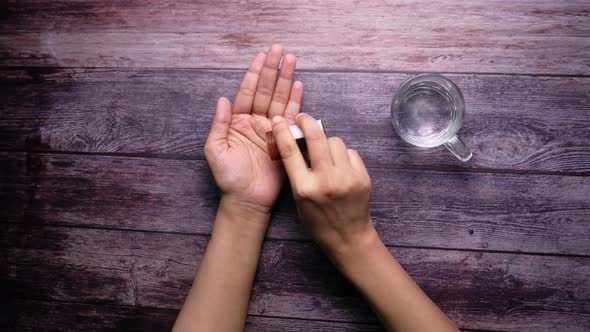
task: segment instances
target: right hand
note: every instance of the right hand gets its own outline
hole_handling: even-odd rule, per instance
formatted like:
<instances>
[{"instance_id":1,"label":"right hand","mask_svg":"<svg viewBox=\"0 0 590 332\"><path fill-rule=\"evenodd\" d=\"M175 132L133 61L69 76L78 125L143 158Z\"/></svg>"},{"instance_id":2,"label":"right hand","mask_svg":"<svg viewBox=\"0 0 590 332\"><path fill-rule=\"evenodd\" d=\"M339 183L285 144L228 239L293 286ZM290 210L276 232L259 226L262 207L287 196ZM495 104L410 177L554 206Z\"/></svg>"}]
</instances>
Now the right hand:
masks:
<instances>
[{"instance_id":1,"label":"right hand","mask_svg":"<svg viewBox=\"0 0 590 332\"><path fill-rule=\"evenodd\" d=\"M343 253L349 248L377 237L370 219L369 198L371 183L370 178L363 162L357 151L347 148L341 139L337 137L327 138L324 132L310 115L300 113L295 120L304 133L311 167L309 169L303 156L289 130L289 123L279 116L273 118L273 134L290 182L293 193L302 222L315 240L332 256Z\"/></svg>"}]
</instances>

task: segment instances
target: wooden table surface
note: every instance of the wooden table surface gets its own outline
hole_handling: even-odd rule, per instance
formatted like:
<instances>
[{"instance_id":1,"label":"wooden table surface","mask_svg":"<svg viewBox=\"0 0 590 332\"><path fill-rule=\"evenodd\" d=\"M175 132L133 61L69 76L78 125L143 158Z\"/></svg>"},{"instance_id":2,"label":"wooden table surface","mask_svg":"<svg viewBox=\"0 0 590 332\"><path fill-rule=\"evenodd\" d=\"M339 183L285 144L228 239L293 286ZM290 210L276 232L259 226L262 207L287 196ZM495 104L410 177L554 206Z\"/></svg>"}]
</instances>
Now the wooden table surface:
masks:
<instances>
[{"instance_id":1,"label":"wooden table surface","mask_svg":"<svg viewBox=\"0 0 590 332\"><path fill-rule=\"evenodd\" d=\"M337 135L363 155L373 180L372 211L374 223L385 243L427 294L465 330L590 331L590 4L587 0L439 1L414 0L328 1L273 1L265 0L179 1L32 0L3 2L0 6L0 217L2 221L0 266L5 312L0 319L2 331L167 330L172 326L206 246L219 196L201 152L218 96L233 96L251 58L275 41L299 57L297 78L305 83L303 110L325 120L331 135ZM374 331L382 329L366 304L310 240L299 224L291 197L285 191L277 205L263 250L250 304L247 331ZM401 82L417 72L441 72L456 82L465 95L467 115L460 135L475 154L472 160L462 164L443 148L423 150L404 144L391 128L390 99Z\"/></svg>"}]
</instances>

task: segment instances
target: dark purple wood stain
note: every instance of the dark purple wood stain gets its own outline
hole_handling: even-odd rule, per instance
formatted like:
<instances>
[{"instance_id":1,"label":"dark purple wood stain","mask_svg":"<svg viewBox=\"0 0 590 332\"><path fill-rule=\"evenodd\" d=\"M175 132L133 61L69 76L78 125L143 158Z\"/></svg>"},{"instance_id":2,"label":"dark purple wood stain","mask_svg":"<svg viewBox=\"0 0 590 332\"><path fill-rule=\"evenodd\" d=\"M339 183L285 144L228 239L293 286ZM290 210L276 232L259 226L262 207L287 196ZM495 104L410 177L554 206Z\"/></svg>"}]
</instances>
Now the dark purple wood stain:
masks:
<instances>
[{"instance_id":1,"label":"dark purple wood stain","mask_svg":"<svg viewBox=\"0 0 590 332\"><path fill-rule=\"evenodd\" d=\"M34 228L31 234L25 235L19 225L3 225L1 242L7 254L2 263L10 267L10 273L2 278L10 297L21 298L31 295L34 299L155 308L178 309L192 282L195 270L207 244L206 236L40 226ZM538 321L531 326L545 326L573 329L588 325L588 302L590 298L590 288L586 281L589 258L546 256L430 249L392 248L394 254L430 297L464 327L509 330L520 329L523 317ZM269 240L264 244L252 297L249 313L260 316L301 318L319 320L329 317L336 321L364 323L377 321L357 292L332 266L319 249L309 243L275 240Z\"/></svg>"},{"instance_id":2,"label":"dark purple wood stain","mask_svg":"<svg viewBox=\"0 0 590 332\"><path fill-rule=\"evenodd\" d=\"M8 311L18 316L0 316L0 323L19 331L35 330L41 325L47 330L61 330L64 326L68 326L68 331L77 332L84 332L94 330L118 330L142 332L147 331L170 331L179 311L174 309L151 308L128 306L103 305L72 303L62 303L30 300L20 301L16 301ZM247 321L245 330L254 332L263 331L317 331L338 332L342 331L359 332L373 332L382 331L381 327L376 324L350 323L344 322L329 322L318 320L300 320L288 318L275 318L249 315Z\"/></svg>"},{"instance_id":3,"label":"dark purple wood stain","mask_svg":"<svg viewBox=\"0 0 590 332\"><path fill-rule=\"evenodd\" d=\"M329 134L341 136L347 144L359 150L369 165L390 168L423 168L449 170L522 171L559 173L590 174L590 151L587 140L590 135L589 111L590 78L552 77L449 75L461 88L465 97L467 111L464 127L459 133L476 157L469 163L460 163L443 148L417 149L401 141L391 128L390 107L393 91L410 75L379 73L303 73L296 74L306 87L302 110L324 120ZM217 98L221 96L234 96L243 71L229 71L173 70L65 69L46 73L3 70L5 84L14 83L0 93L0 98L6 101L0 122L1 135L0 148L119 154L136 154L174 158L203 158L202 147L206 138Z\"/></svg>"},{"instance_id":4,"label":"dark purple wood stain","mask_svg":"<svg viewBox=\"0 0 590 332\"><path fill-rule=\"evenodd\" d=\"M373 178L372 199L372 217L382 238L387 244L432 247L494 250L542 253L590 255L590 231L587 226L590 207L587 197L578 193L590 192L590 178L558 175L446 172L434 171L399 170L369 166L369 172ZM150 231L207 234L210 232L218 201L218 192L205 161L133 157L32 153L27 157L29 174L25 177L20 168L12 168L5 178L22 186L15 188L18 197L29 197L26 206L13 206L6 217L8 221L19 222L21 215L26 214L30 223L141 230ZM277 239L309 240L298 220L293 201L286 188L276 208L268 236ZM24 163L24 156L9 154L0 158L8 164ZM26 193L30 187L35 193Z\"/></svg>"},{"instance_id":5,"label":"dark purple wood stain","mask_svg":"<svg viewBox=\"0 0 590 332\"><path fill-rule=\"evenodd\" d=\"M484 331L523 330L587 330L590 326L590 89L590 27L587 1L472 1L460 4L452 1L265 1L124 1L48 1L6 2L0 5L0 247L0 285L8 311L0 317L1 331L72 330L163 331L171 328L206 246L219 195L201 152L218 96L233 97L251 55L277 41L299 57L297 78L305 83L303 110L323 120L330 134L340 136L364 157L373 181L372 218L383 240L430 297L463 328ZM260 260L246 331L381 331L379 323L357 292L334 268L303 231L287 187L277 205ZM392 94L411 72L447 72L463 91L468 112L460 135L475 154L470 163L461 163L442 148L423 150L404 144L391 129L389 110Z\"/></svg>"},{"instance_id":6,"label":"dark purple wood stain","mask_svg":"<svg viewBox=\"0 0 590 332\"><path fill-rule=\"evenodd\" d=\"M116 2L97 0L82 3L68 0L7 3L0 24L0 57L5 65L18 66L117 67L200 67L212 68L243 67L255 52L265 49L271 41L283 42L288 50L300 56L302 69L351 69L374 70L560 74L589 74L589 19L590 13L585 0L529 2L525 0L516 0L511 2L478 0L459 4L450 0L432 2L422 0L399 1L300 1L296 3L261 0L245 2L237 0L164 2L155 0Z\"/></svg>"}]
</instances>

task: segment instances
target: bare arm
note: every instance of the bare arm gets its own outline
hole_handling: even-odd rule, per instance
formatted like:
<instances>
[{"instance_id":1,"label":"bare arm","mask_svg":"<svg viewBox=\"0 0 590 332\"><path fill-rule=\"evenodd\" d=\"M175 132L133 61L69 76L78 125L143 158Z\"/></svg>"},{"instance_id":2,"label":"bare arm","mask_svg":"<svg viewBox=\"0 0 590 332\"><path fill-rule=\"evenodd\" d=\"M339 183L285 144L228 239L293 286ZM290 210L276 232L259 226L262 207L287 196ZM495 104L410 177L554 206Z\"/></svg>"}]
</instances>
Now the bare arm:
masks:
<instances>
[{"instance_id":1,"label":"bare arm","mask_svg":"<svg viewBox=\"0 0 590 332\"><path fill-rule=\"evenodd\" d=\"M369 233L362 235L364 239L355 240L354 244L346 248L336 249L330 253L331 259L336 265L355 285L361 291L385 326L390 331L457 331L456 327L446 316L420 289L383 244L374 229L370 227Z\"/></svg>"},{"instance_id":2,"label":"bare arm","mask_svg":"<svg viewBox=\"0 0 590 332\"><path fill-rule=\"evenodd\" d=\"M174 331L238 331L243 329L247 314L247 310L250 293L265 232L270 216L268 212L258 210L257 207L242 206L225 198L221 201L215 221L213 232L193 285L175 325Z\"/></svg>"},{"instance_id":3,"label":"bare arm","mask_svg":"<svg viewBox=\"0 0 590 332\"><path fill-rule=\"evenodd\" d=\"M391 331L457 331L456 327L421 290L399 264L383 244L371 223L369 209L370 178L362 160L357 152L347 148L340 138L332 137L328 139L310 115L300 113L295 120L302 129L307 144L311 168L308 168L288 128L288 123L279 117L273 118L273 133L289 178L299 213L303 223L312 236L322 247L339 270L349 278L360 290L368 300L387 329Z\"/></svg>"},{"instance_id":4,"label":"bare arm","mask_svg":"<svg viewBox=\"0 0 590 332\"><path fill-rule=\"evenodd\" d=\"M267 54L259 53L250 66L241 84L233 105L226 98L220 97L205 147L205 155L222 196L213 228L213 232L193 285L174 326L174 331L234 331L243 330L253 281L264 235L269 222L271 209L279 194L285 175L280 161L273 161L268 157L264 133L271 130L271 117L277 115L283 116L286 122L292 122L299 111L303 90L302 82L292 82L296 59L291 53L284 56L280 45L273 45ZM281 71L277 69L282 60Z\"/></svg>"}]
</instances>

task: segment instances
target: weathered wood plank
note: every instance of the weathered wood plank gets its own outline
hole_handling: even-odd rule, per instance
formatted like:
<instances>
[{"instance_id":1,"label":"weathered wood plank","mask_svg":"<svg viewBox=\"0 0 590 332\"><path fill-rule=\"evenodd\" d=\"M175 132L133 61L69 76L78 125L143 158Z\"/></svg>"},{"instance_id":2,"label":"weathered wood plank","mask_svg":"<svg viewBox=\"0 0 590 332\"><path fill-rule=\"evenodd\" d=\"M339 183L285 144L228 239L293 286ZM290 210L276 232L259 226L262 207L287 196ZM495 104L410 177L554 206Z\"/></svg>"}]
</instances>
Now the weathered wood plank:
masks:
<instances>
[{"instance_id":1,"label":"weathered wood plank","mask_svg":"<svg viewBox=\"0 0 590 332\"><path fill-rule=\"evenodd\" d=\"M123 306L101 305L74 303L62 303L27 300L17 300L7 309L10 310L7 316L0 318L0 327L4 331L52 331L63 330L84 332L102 330L127 331L170 331L178 314L178 310L170 309ZM249 316L246 325L246 331L337 331L383 331L379 324L364 324L283 318L274 318L259 316Z\"/></svg>"},{"instance_id":2,"label":"weathered wood plank","mask_svg":"<svg viewBox=\"0 0 590 332\"><path fill-rule=\"evenodd\" d=\"M30 183L26 174L27 168L27 159L25 153L0 153L0 222L17 221L23 220L25 211L29 202L29 193L31 188L27 185Z\"/></svg>"},{"instance_id":3,"label":"weathered wood plank","mask_svg":"<svg viewBox=\"0 0 590 332\"><path fill-rule=\"evenodd\" d=\"M172 4L153 1L136 1L120 3L101 1L78 2L66 1L39 1L5 4L5 14L0 22L0 28L5 32L0 38L0 65L18 66L181 67L242 67L254 52L265 49L270 42L281 42L291 51L299 55L301 67L309 69L342 69L479 72L590 74L586 59L590 58L589 20L590 12L582 0L565 2L539 1L532 3L522 0L509 3L497 0L491 3L483 0L458 4L451 1L430 2L425 0L352 2L334 1L325 2L305 1L277 3L269 0L243 2L238 0L211 3L183 1Z\"/></svg>"},{"instance_id":4,"label":"weathered wood plank","mask_svg":"<svg viewBox=\"0 0 590 332\"><path fill-rule=\"evenodd\" d=\"M454 37L434 34L422 37L390 31L377 34L372 31L353 31L342 33L301 33L286 32L237 33L212 33L76 32L13 33L0 35L0 66L102 67L201 68L243 68L257 52L264 51L270 43L281 43L291 52L299 56L299 68L314 70L368 70L503 73L524 73L570 75L589 75L590 71L586 59L590 58L590 38L585 37L519 36L495 36L485 35L467 36L460 34Z\"/></svg>"},{"instance_id":5,"label":"weathered wood plank","mask_svg":"<svg viewBox=\"0 0 590 332\"><path fill-rule=\"evenodd\" d=\"M42 299L178 309L194 277L195 269L206 245L207 238L202 236L56 227L34 227L26 231L15 225L2 225L1 244L6 255L0 257L1 266L9 272L1 275L9 297L20 298L33 296ZM586 282L590 276L590 258L583 258L398 248L391 250L429 296L459 324L467 328L511 330L538 329L581 330L590 325L590 285ZM375 317L353 288L331 265L319 250L307 243L274 241L265 241L249 310L249 314L310 319L328 319L336 321L375 322Z\"/></svg>"},{"instance_id":6,"label":"weathered wood plank","mask_svg":"<svg viewBox=\"0 0 590 332\"><path fill-rule=\"evenodd\" d=\"M0 328L4 331L107 331L170 331L179 311L170 309L146 308L127 306L95 305L90 304L55 302L48 302L36 300L18 300L12 299L6 309L8 312L0 318ZM34 293L29 295L34 298Z\"/></svg>"},{"instance_id":7,"label":"weathered wood plank","mask_svg":"<svg viewBox=\"0 0 590 332\"><path fill-rule=\"evenodd\" d=\"M201 1L182 0L171 3L154 0L136 0L121 2L114 2L103 0L87 0L83 2L72 0L28 0L4 4L5 14L0 22L0 29L6 31L132 31L155 32L199 32L254 33L262 31L318 32L367 31L376 33L393 30L421 36L435 34L459 35L490 34L507 36L522 35L576 36L585 37L590 36L590 26L587 21L589 14L587 3L581 0L559 1L538 1L516 0L509 3L501 0L476 0L463 3L447 0L432 2L426 0L386 1L367 1L361 2L330 0L320 2L306 0L294 2L278 2L270 0L255 0L245 2L241 0Z\"/></svg>"},{"instance_id":8,"label":"weathered wood plank","mask_svg":"<svg viewBox=\"0 0 590 332\"><path fill-rule=\"evenodd\" d=\"M393 92L408 75L375 73L314 73L304 72L297 75L305 83L303 110L323 119L330 134L340 136L351 146L359 150L367 164L381 167L468 170L474 169L582 173L590 173L590 89L590 78L569 78L480 75L449 75L462 89L466 100L467 114L461 136L474 153L474 158L466 164L454 159L444 148L418 149L402 141L393 131L390 119L390 105ZM217 98L222 95L233 96L243 73L239 71L154 70L48 70L25 73L21 70L1 72L5 85L0 93L2 112L0 116L0 148L113 153L133 153L187 156L202 158L202 146L206 137Z\"/></svg>"},{"instance_id":9,"label":"weathered wood plank","mask_svg":"<svg viewBox=\"0 0 590 332\"><path fill-rule=\"evenodd\" d=\"M590 177L578 177L550 175L495 174L401 170L369 168L373 183L371 207L374 222L385 243L400 245L590 255L590 230L588 226L590 215ZM26 186L32 189L24 223L32 224L62 224L76 226L209 234L218 202L218 191L205 162L200 160L170 160L155 158L144 158L40 154L34 153L29 156L28 177L19 181L29 181ZM286 188L275 210L268 237L280 239L309 239L299 222L290 194Z\"/></svg>"}]
</instances>

